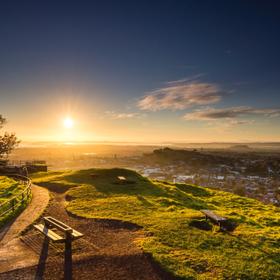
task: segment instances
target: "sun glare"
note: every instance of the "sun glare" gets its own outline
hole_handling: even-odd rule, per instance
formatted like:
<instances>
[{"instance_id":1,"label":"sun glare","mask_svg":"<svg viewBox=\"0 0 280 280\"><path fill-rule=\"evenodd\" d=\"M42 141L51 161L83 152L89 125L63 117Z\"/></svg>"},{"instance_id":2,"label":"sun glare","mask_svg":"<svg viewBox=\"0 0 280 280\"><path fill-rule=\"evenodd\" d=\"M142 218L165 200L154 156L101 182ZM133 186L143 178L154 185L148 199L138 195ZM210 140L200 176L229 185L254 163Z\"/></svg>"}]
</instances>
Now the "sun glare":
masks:
<instances>
[{"instance_id":1,"label":"sun glare","mask_svg":"<svg viewBox=\"0 0 280 280\"><path fill-rule=\"evenodd\" d=\"M63 122L64 127L69 129L73 127L74 123L72 119L68 117L69 118L65 118Z\"/></svg>"}]
</instances>

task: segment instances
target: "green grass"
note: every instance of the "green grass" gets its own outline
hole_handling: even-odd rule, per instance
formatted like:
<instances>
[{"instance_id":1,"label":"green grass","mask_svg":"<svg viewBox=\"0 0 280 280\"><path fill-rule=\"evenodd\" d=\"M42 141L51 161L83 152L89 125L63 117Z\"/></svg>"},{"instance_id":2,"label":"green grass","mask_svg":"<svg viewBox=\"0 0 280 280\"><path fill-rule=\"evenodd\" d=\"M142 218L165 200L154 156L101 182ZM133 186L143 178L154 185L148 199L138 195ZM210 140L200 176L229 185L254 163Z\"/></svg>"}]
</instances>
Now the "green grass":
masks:
<instances>
[{"instance_id":1,"label":"green grass","mask_svg":"<svg viewBox=\"0 0 280 280\"><path fill-rule=\"evenodd\" d=\"M26 186L11 178L4 176L0 176L0 215L5 212L5 211L11 207L11 203L6 203L5 205L5 202L18 195L22 193ZM5 215L0 217L0 228L4 225L9 221L18 215L27 205L29 201L29 199L25 199L22 203L16 206L14 210L9 212ZM21 197L15 199L15 203L16 203L21 200Z\"/></svg>"},{"instance_id":2,"label":"green grass","mask_svg":"<svg viewBox=\"0 0 280 280\"><path fill-rule=\"evenodd\" d=\"M118 169L92 169L76 171L40 173L35 176L33 181L40 185L68 188L67 195L70 200L67 206L67 210L76 215L88 218L105 218L122 220L132 222L142 226L146 233L146 237L138 241L145 252L152 254L154 259L165 269L185 279L280 279L280 209L270 205L265 205L255 200L228 193L191 185L179 184L172 184L168 182L151 181L130 170ZM198 220L203 221L203 216L199 210L205 208L213 210L219 214L227 217L239 225L233 233L220 232L216 230L208 231L191 226L192 222ZM115 178L120 175L125 176L136 184L119 185L115 183ZM97 178L91 178L90 173L98 174Z\"/></svg>"}]
</instances>

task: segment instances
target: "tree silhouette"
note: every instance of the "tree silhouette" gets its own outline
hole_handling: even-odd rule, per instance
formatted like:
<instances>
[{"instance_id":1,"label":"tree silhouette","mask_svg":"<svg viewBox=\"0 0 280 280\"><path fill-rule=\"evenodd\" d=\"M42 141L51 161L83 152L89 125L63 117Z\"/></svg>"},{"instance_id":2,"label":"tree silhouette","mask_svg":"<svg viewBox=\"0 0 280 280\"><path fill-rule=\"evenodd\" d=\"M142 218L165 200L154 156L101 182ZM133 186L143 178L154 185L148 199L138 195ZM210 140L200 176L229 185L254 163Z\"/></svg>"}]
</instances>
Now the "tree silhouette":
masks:
<instances>
[{"instance_id":1,"label":"tree silhouette","mask_svg":"<svg viewBox=\"0 0 280 280\"><path fill-rule=\"evenodd\" d=\"M3 115L0 115L0 130L6 122L6 119L1 116Z\"/></svg>"},{"instance_id":2,"label":"tree silhouette","mask_svg":"<svg viewBox=\"0 0 280 280\"><path fill-rule=\"evenodd\" d=\"M17 138L15 134L16 133L11 133L5 132L4 135L0 135L0 158L4 158L8 156L11 152L20 142ZM3 128L4 124L6 124L6 120L1 114L0 117L0 129Z\"/></svg>"}]
</instances>

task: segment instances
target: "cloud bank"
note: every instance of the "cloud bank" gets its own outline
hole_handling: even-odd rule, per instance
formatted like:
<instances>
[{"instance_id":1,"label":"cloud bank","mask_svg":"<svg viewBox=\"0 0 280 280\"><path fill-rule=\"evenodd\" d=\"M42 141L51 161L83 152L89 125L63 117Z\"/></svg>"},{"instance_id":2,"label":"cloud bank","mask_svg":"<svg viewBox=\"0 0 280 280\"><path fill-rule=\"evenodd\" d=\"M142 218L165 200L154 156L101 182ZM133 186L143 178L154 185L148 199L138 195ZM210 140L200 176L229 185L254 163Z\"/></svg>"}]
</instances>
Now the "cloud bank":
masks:
<instances>
[{"instance_id":1,"label":"cloud bank","mask_svg":"<svg viewBox=\"0 0 280 280\"><path fill-rule=\"evenodd\" d=\"M248 116L253 115L263 115L269 117L276 117L280 115L280 108L272 109L274 108L264 108L258 109L250 107L244 106L241 106L237 107L233 107L218 109L211 108L207 108L202 110L198 110L190 113L185 114L184 117L185 120L205 120L210 121L208 120L229 119L234 119L240 117Z\"/></svg>"},{"instance_id":2,"label":"cloud bank","mask_svg":"<svg viewBox=\"0 0 280 280\"><path fill-rule=\"evenodd\" d=\"M223 93L219 86L214 84L209 83L205 83L184 79L175 82L171 82L167 83L167 86L150 92L145 96L138 101L138 106L141 110L156 111L169 109L172 110L181 110L192 107L196 106L207 105L216 103L220 101Z\"/></svg>"}]
</instances>

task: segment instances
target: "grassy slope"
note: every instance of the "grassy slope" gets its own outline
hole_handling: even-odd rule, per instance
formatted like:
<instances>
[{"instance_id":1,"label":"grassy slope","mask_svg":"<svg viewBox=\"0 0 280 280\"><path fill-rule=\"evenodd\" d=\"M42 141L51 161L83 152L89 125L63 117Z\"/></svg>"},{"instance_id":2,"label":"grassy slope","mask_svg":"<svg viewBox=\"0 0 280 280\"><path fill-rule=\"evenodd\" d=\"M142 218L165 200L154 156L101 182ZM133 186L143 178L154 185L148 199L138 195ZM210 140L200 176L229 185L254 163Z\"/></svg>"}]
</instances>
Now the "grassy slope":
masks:
<instances>
[{"instance_id":1,"label":"grassy slope","mask_svg":"<svg viewBox=\"0 0 280 280\"><path fill-rule=\"evenodd\" d=\"M55 172L35 175L34 181L39 184L60 187L69 186L68 195L71 199L66 209L77 215L89 218L109 218L130 221L142 226L148 234L144 239L139 241L144 251L151 253L156 260L166 269L186 279L280 279L280 212L279 208L263 204L255 200L242 197L232 194L195 186L151 181L132 171L121 169L97 169L72 172ZM205 231L189 225L195 219L203 219L202 214L197 210L206 208L211 209L236 221L239 225L232 234L215 231ZM125 185L118 185L113 183L119 174L135 180L137 184ZM99 174L98 178L92 179L90 173Z\"/></svg>"},{"instance_id":2,"label":"grassy slope","mask_svg":"<svg viewBox=\"0 0 280 280\"><path fill-rule=\"evenodd\" d=\"M21 184L15 180L11 178L4 176L0 176L0 205L4 203L6 201L19 194L24 190L25 186L25 185ZM14 212L10 212L4 216L0 217L0 228L9 220L13 218L19 214L25 207L28 203L26 202L22 204L17 206ZM0 208L1 209L0 214L4 212L4 211L12 206L8 202L7 204Z\"/></svg>"}]
</instances>

